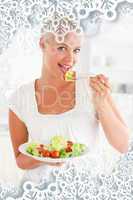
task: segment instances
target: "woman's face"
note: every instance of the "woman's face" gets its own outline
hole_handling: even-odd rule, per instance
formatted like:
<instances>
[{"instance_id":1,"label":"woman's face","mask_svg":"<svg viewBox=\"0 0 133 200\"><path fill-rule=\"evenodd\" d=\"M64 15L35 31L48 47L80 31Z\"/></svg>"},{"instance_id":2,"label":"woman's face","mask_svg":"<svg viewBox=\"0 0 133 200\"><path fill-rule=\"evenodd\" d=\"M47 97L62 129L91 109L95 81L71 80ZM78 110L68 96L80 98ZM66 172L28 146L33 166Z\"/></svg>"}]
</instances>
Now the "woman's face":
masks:
<instances>
[{"instance_id":1,"label":"woman's face","mask_svg":"<svg viewBox=\"0 0 133 200\"><path fill-rule=\"evenodd\" d=\"M69 32L65 37L63 43L58 43L53 35L46 39L44 35L44 37L42 41L43 45L44 61L44 67L51 73L58 78L63 76L66 71L72 68L76 63L78 59L80 51L81 45L81 36L73 32ZM50 34L52 34L51 32Z\"/></svg>"}]
</instances>

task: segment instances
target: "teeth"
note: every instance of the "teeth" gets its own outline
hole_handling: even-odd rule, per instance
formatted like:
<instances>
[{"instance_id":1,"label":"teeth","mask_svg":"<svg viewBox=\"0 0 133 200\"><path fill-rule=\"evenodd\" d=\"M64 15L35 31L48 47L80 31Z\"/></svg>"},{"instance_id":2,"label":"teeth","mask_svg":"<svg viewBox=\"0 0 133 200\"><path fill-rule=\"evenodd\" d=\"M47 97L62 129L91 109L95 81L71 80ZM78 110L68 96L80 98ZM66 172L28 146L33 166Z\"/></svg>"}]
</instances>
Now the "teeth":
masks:
<instances>
[{"instance_id":1,"label":"teeth","mask_svg":"<svg viewBox=\"0 0 133 200\"><path fill-rule=\"evenodd\" d=\"M71 66L66 65L62 65L67 69L71 68Z\"/></svg>"},{"instance_id":2,"label":"teeth","mask_svg":"<svg viewBox=\"0 0 133 200\"><path fill-rule=\"evenodd\" d=\"M65 69L67 70L71 68L71 66L60 64L59 63L60 67L66 68Z\"/></svg>"}]
</instances>

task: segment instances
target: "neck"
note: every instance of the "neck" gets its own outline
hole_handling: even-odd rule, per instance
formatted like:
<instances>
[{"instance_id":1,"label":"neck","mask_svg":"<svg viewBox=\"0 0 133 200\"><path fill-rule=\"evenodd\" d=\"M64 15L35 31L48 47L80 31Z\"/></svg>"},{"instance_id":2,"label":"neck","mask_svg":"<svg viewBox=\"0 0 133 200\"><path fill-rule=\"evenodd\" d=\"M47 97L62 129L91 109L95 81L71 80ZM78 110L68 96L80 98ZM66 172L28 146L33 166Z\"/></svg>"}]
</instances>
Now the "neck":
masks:
<instances>
[{"instance_id":1,"label":"neck","mask_svg":"<svg viewBox=\"0 0 133 200\"><path fill-rule=\"evenodd\" d=\"M40 86L44 86L48 85L47 86L55 88L59 91L60 91L73 83L74 82L68 82L63 79L63 76L61 77L56 76L56 74L52 73L44 67L42 71L42 72L41 76L39 80L40 82Z\"/></svg>"}]
</instances>

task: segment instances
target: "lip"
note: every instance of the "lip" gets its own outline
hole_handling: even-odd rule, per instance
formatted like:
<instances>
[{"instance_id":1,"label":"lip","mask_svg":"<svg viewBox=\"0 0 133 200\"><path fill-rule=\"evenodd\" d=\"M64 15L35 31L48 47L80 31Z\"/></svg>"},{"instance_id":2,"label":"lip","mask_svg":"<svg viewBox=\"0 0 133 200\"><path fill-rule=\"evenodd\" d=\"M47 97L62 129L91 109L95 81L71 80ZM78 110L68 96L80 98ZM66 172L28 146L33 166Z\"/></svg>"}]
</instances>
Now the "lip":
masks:
<instances>
[{"instance_id":1,"label":"lip","mask_svg":"<svg viewBox=\"0 0 133 200\"><path fill-rule=\"evenodd\" d=\"M59 63L58 65L60 69L63 73L65 73L71 69L73 67L65 64L61 64Z\"/></svg>"}]
</instances>

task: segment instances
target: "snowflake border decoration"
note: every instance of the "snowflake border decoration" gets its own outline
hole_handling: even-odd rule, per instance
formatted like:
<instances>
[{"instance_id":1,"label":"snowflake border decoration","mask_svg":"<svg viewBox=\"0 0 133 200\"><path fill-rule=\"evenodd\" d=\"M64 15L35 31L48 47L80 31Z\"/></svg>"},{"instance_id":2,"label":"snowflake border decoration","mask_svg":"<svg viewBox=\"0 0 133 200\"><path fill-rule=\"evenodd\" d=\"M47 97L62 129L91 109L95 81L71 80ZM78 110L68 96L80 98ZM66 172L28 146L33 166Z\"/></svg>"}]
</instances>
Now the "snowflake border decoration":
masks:
<instances>
[{"instance_id":1,"label":"snowflake border decoration","mask_svg":"<svg viewBox=\"0 0 133 200\"><path fill-rule=\"evenodd\" d=\"M89 20L89 15L94 12L99 12L99 18L107 20L114 20L117 15L117 8L124 0L26 0L28 1L22 0L19 1L15 0L5 0L0 2L0 24L1 28L0 33L0 41L1 39L0 48L0 54L6 48L7 48L10 43L12 38L15 34L20 28L31 28L36 25L40 24L40 29L41 29L43 22L46 29L45 31L53 31L57 36L58 32L61 38L63 36L70 30L75 30L80 33L83 31L82 25L82 21L86 19ZM126 0L125 2L133 3L133 0ZM51 19L53 27L51 29ZM62 20L65 19L67 18L67 20ZM47 24L46 22L47 19Z\"/></svg>"},{"instance_id":2,"label":"snowflake border decoration","mask_svg":"<svg viewBox=\"0 0 133 200\"><path fill-rule=\"evenodd\" d=\"M0 23L1 27L0 34L0 38L1 42L0 47L0 54L6 48L14 35L21 27L26 28L31 28L40 23L40 28L43 21L44 31L62 33L58 35L65 35L67 31L72 30L77 30L82 33L82 20L89 20L89 15L94 12L99 12L99 18L104 19L109 21L116 19L118 6L124 1L122 0L77 0L61 0L63 1L55 0L22 0L18 1L16 0L8 1L10 0L5 0L0 2ZM25 200L34 199L39 200L43 199L50 200L59 200L70 199L77 200L82 197L82 199L86 200L90 200L111 199L115 199L126 200L132 199L133 177L131 174L133 172L132 168L133 162L133 145L131 145L129 151L120 161L118 166L111 175L107 176L103 174L98 174L100 175L94 177L90 176L89 171L84 171L80 174L76 173L72 167L68 168L64 173L59 171L52 171L55 178L54 182L47 184L44 179L39 185L35 185L28 181L23 184L23 193L22 189L18 195L18 190L10 186L0 183L0 199L13 200ZM127 0L126 2L133 4L133 0ZM52 19L53 15L56 19L54 22ZM73 22L70 29L70 25L69 21ZM62 41L62 37L58 39ZM76 174L73 177L72 173ZM48 24L45 25L46 21ZM58 12L60 15L58 16Z\"/></svg>"}]
</instances>

